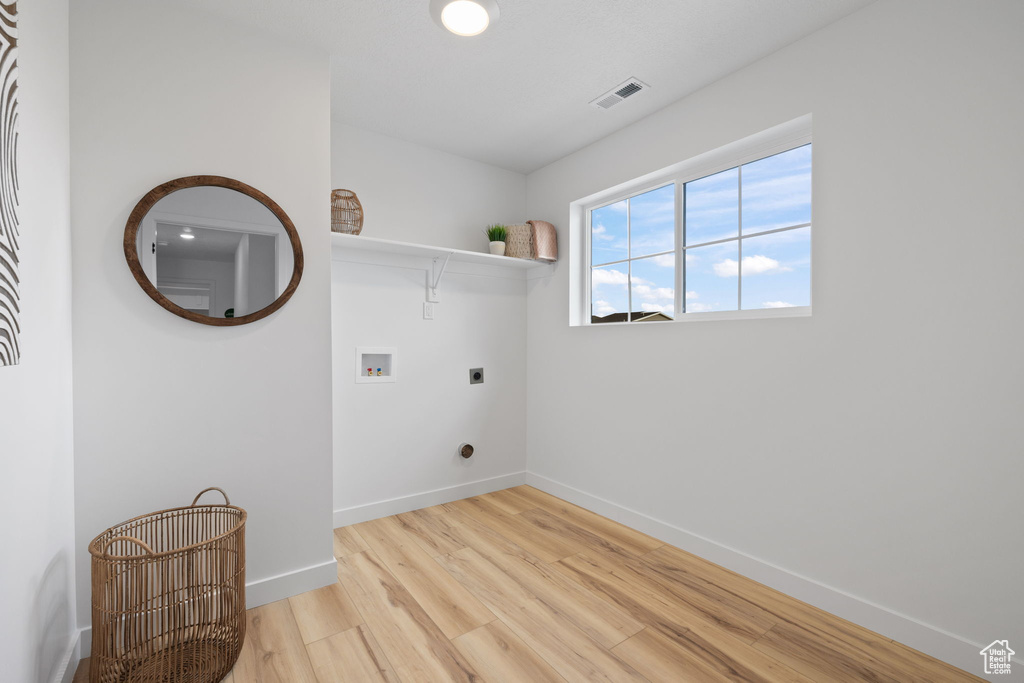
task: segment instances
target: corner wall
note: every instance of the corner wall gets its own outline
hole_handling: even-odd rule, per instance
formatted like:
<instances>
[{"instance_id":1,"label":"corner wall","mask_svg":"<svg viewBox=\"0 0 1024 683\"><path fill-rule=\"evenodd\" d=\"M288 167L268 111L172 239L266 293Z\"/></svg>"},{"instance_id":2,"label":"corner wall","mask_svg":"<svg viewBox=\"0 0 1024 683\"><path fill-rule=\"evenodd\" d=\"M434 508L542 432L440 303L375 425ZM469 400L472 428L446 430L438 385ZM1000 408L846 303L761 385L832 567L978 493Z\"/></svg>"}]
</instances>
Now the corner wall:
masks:
<instances>
[{"instance_id":1,"label":"corner wall","mask_svg":"<svg viewBox=\"0 0 1024 683\"><path fill-rule=\"evenodd\" d=\"M68 4L67 0L36 0L18 3L20 140L19 145L20 216L22 243L20 258L23 352L20 365L0 368L0 545L4 553L0 567L0 658L4 680L52 683L73 672L75 630L75 552L72 429L71 310Z\"/></svg>"},{"instance_id":2,"label":"corner wall","mask_svg":"<svg viewBox=\"0 0 1024 683\"><path fill-rule=\"evenodd\" d=\"M1024 359L1018 347L1024 328L1015 310L1024 281L1018 262L1024 247L1020 219L1024 60L1024 5L1013 2L880 1L527 178L529 213L558 223L566 257L569 202L803 115L814 116L813 318L569 328L567 257L550 280L530 282L528 305L528 468L534 483L660 534L768 583L788 583L792 593L972 671L979 671L978 648L997 638L1024 643L1020 614L1024 589L1016 574L1024 559L1017 537L1024 512L1020 495Z\"/></svg>"},{"instance_id":3,"label":"corner wall","mask_svg":"<svg viewBox=\"0 0 1024 683\"><path fill-rule=\"evenodd\" d=\"M340 526L524 483L526 456L526 281L521 272L451 263L441 282L433 320L423 320L423 306L429 258L349 259L353 255L336 251L332 279L334 395L334 473L335 526ZM334 187L354 190L365 208L364 236L479 251L488 249L483 227L489 223L524 221L526 176L335 122L332 142ZM396 383L375 385L354 383L356 346L398 347L398 375ZM485 384L469 385L469 368L484 367ZM461 442L473 443L477 453L466 461L456 453Z\"/></svg>"},{"instance_id":4,"label":"corner wall","mask_svg":"<svg viewBox=\"0 0 1024 683\"><path fill-rule=\"evenodd\" d=\"M365 217L362 235L399 241L450 247L473 251L487 251L487 239L483 231L486 226L493 223L516 224L526 221L526 179L524 175L344 124L334 121L332 128L333 187L355 191L364 209Z\"/></svg>"},{"instance_id":5,"label":"corner wall","mask_svg":"<svg viewBox=\"0 0 1024 683\"><path fill-rule=\"evenodd\" d=\"M71 14L73 209L76 506L79 623L89 625L89 541L106 528L138 514L189 504L200 489L220 485L247 513L247 574L250 607L335 581L331 528L330 213L329 57L272 39L217 18L168 4L99 0L74 4ZM134 280L124 260L121 243L126 219L138 200L154 186L174 178L198 174L224 175L246 182L271 196L293 218L303 245L306 266L296 294L280 311L254 324L224 328L205 326L173 316L150 300Z\"/></svg>"}]
</instances>

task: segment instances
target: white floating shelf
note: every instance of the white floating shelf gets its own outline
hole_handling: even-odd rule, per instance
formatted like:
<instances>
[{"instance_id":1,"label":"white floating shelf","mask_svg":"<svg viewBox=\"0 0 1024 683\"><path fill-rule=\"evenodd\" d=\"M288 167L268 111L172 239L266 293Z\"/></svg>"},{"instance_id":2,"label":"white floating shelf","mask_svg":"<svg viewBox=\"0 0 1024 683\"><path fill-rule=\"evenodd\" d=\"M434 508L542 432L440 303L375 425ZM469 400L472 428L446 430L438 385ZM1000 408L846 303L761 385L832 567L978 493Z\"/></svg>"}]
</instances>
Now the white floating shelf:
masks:
<instances>
[{"instance_id":1,"label":"white floating shelf","mask_svg":"<svg viewBox=\"0 0 1024 683\"><path fill-rule=\"evenodd\" d=\"M457 249L396 241L348 234L332 233L333 256L334 260L374 263L382 265L395 265L395 258L448 259L451 264L468 264L472 266L485 266L515 271L508 277L525 277L525 271L536 271L541 276L547 275L553 269L553 265L547 262L507 257Z\"/></svg>"}]
</instances>

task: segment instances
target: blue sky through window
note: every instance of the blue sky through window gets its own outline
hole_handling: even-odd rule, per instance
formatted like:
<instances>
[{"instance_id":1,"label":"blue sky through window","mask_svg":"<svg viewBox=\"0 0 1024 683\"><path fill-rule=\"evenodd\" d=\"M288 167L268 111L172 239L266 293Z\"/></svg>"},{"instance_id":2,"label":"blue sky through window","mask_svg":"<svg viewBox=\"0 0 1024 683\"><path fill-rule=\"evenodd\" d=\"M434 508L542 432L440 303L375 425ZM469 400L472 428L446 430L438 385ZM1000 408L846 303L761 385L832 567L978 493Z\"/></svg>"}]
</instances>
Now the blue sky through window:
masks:
<instances>
[{"instance_id":1,"label":"blue sky through window","mask_svg":"<svg viewBox=\"0 0 1024 683\"><path fill-rule=\"evenodd\" d=\"M591 314L593 318L601 318L617 313L626 313L628 309L628 262L615 265L593 268L591 275Z\"/></svg>"},{"instance_id":2,"label":"blue sky through window","mask_svg":"<svg viewBox=\"0 0 1024 683\"><path fill-rule=\"evenodd\" d=\"M675 318L674 307L674 256L666 255L669 261L666 267L664 258L658 257L645 258L631 261L632 308L634 313L645 314L660 312L671 318Z\"/></svg>"},{"instance_id":3,"label":"blue sky through window","mask_svg":"<svg viewBox=\"0 0 1024 683\"><path fill-rule=\"evenodd\" d=\"M593 211L591 217L592 264L596 265L621 260L628 258L627 224L627 199Z\"/></svg>"},{"instance_id":4,"label":"blue sky through window","mask_svg":"<svg viewBox=\"0 0 1024 683\"><path fill-rule=\"evenodd\" d=\"M811 278L811 144L806 145L686 183L683 188L684 204L684 312L692 313L810 306ZM675 246L675 184L669 184L591 212L593 266L616 261L630 261L592 269L592 316L598 318L631 310L635 318L655 311L674 317L676 251Z\"/></svg>"},{"instance_id":5,"label":"blue sky through window","mask_svg":"<svg viewBox=\"0 0 1024 683\"><path fill-rule=\"evenodd\" d=\"M688 249L685 253L686 261L685 281L686 285L686 311L691 313L717 311L737 311L739 294L737 272L733 272L738 256L738 241L730 241L718 244Z\"/></svg>"},{"instance_id":6,"label":"blue sky through window","mask_svg":"<svg viewBox=\"0 0 1024 683\"><path fill-rule=\"evenodd\" d=\"M737 167L703 178L685 184L685 243L690 245L736 237L739 229L739 176Z\"/></svg>"},{"instance_id":7,"label":"blue sky through window","mask_svg":"<svg viewBox=\"0 0 1024 683\"><path fill-rule=\"evenodd\" d=\"M810 266L811 256L810 227L806 227L743 239L743 257L740 269L742 276L742 309L779 308L810 305Z\"/></svg>"},{"instance_id":8,"label":"blue sky through window","mask_svg":"<svg viewBox=\"0 0 1024 683\"><path fill-rule=\"evenodd\" d=\"M634 197L630 199L630 257L635 258L674 250L675 216L675 187L671 184Z\"/></svg>"},{"instance_id":9,"label":"blue sky through window","mask_svg":"<svg viewBox=\"0 0 1024 683\"><path fill-rule=\"evenodd\" d=\"M811 219L811 144L800 147L747 164L742 167L742 225L744 235L795 225L809 223Z\"/></svg>"}]
</instances>

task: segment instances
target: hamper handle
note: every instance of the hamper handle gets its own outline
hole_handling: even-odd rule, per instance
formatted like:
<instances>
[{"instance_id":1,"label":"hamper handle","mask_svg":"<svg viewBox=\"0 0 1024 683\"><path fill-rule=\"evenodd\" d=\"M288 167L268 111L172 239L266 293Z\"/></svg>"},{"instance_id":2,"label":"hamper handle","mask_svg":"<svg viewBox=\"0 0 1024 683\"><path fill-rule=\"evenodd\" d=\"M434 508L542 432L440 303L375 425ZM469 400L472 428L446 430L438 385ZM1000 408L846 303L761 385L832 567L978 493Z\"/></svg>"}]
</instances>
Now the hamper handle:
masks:
<instances>
[{"instance_id":1,"label":"hamper handle","mask_svg":"<svg viewBox=\"0 0 1024 683\"><path fill-rule=\"evenodd\" d=\"M225 501L225 505L230 505L230 501L227 494L219 487L209 487L200 492L194 499L191 506L195 506L201 496L205 493L209 491L217 491L221 493L224 497Z\"/></svg>"},{"instance_id":2,"label":"hamper handle","mask_svg":"<svg viewBox=\"0 0 1024 683\"><path fill-rule=\"evenodd\" d=\"M133 537L125 536L118 536L105 543L102 549L102 554L106 556L108 548L114 543L118 541L126 541L131 542L141 547L151 555L155 554L153 550L149 545L142 541Z\"/></svg>"}]
</instances>

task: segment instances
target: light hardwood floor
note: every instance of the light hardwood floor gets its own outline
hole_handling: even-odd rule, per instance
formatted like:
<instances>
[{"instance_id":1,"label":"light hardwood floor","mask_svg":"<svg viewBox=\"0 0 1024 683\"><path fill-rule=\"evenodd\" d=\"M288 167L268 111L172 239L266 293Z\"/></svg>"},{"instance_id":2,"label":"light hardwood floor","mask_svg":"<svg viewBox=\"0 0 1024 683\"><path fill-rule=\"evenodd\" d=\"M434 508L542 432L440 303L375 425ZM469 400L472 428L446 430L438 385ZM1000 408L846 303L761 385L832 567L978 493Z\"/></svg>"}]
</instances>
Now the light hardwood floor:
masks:
<instances>
[{"instance_id":1,"label":"light hardwood floor","mask_svg":"<svg viewBox=\"0 0 1024 683\"><path fill-rule=\"evenodd\" d=\"M488 681L498 683L561 681L872 681L885 683L975 681L979 678L629 528L527 486L522 486L335 530L335 554L339 562L339 584L248 611L246 642L228 683L296 683ZM86 682L88 663L85 659L74 680Z\"/></svg>"}]
</instances>

